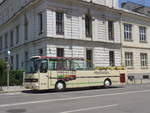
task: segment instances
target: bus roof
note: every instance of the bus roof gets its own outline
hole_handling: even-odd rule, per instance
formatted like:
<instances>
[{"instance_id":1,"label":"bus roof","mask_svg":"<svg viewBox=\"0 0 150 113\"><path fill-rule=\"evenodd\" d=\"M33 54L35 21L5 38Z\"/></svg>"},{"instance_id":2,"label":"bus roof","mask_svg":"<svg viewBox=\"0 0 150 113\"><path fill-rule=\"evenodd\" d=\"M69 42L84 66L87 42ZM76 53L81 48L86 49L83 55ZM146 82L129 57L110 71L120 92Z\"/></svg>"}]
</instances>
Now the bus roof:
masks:
<instances>
[{"instance_id":1,"label":"bus roof","mask_svg":"<svg viewBox=\"0 0 150 113\"><path fill-rule=\"evenodd\" d=\"M74 57L57 57L43 56L32 56L31 59L47 59L60 60L84 60L84 58Z\"/></svg>"}]
</instances>

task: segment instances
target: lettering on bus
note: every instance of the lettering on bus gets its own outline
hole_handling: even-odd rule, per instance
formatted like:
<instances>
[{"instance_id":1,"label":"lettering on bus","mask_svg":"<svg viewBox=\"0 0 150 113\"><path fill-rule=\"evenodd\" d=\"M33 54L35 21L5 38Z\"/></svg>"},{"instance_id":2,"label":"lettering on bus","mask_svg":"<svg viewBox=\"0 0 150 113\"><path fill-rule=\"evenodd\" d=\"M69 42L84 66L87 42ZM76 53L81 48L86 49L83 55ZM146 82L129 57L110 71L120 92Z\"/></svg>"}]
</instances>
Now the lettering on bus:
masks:
<instances>
[{"instance_id":1,"label":"lettering on bus","mask_svg":"<svg viewBox=\"0 0 150 113\"><path fill-rule=\"evenodd\" d=\"M93 73L98 74L110 74L110 72L105 70L95 70L95 72Z\"/></svg>"}]
</instances>

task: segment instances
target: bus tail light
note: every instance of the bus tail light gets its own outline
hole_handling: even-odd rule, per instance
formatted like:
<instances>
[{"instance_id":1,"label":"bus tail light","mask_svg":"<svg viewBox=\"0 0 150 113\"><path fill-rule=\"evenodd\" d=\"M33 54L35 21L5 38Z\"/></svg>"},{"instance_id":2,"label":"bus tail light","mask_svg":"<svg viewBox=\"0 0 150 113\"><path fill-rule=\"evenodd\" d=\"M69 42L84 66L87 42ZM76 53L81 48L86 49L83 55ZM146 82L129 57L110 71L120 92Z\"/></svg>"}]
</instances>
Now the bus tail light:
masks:
<instances>
[{"instance_id":1,"label":"bus tail light","mask_svg":"<svg viewBox=\"0 0 150 113\"><path fill-rule=\"evenodd\" d=\"M123 74L120 74L120 83L125 83L126 82L125 73L121 73Z\"/></svg>"}]
</instances>

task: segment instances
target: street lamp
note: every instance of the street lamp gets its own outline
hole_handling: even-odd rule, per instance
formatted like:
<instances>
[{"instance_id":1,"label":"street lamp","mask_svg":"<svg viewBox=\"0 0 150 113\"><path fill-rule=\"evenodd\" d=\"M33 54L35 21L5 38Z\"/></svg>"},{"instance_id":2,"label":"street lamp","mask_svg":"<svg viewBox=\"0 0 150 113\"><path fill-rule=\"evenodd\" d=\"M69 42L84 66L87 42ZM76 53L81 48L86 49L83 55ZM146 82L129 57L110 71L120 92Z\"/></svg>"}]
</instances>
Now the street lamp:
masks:
<instances>
[{"instance_id":1,"label":"street lamp","mask_svg":"<svg viewBox=\"0 0 150 113\"><path fill-rule=\"evenodd\" d=\"M7 70L7 88L9 88L9 84L10 72L10 56L11 54L10 50L7 51L8 57Z\"/></svg>"}]
</instances>

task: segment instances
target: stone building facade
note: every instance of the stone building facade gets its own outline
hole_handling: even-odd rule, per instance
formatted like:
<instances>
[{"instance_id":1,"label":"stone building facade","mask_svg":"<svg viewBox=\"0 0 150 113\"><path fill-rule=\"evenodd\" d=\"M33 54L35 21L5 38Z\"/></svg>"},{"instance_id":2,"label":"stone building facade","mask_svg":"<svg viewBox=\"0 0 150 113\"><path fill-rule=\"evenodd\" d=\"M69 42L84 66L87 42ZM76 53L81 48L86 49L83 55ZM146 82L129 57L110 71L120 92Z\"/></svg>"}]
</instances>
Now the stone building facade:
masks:
<instances>
[{"instance_id":1,"label":"stone building facade","mask_svg":"<svg viewBox=\"0 0 150 113\"><path fill-rule=\"evenodd\" d=\"M24 69L24 62L32 56L37 56L41 55L46 56L53 56L76 57L82 57L87 60L90 60L95 66L127 66L128 71L132 73L137 70L141 73L149 73L150 60L147 59L150 58L150 49L149 45L150 41L149 35L150 31L150 18L144 15L118 8L118 0L4 0L0 6L0 58L8 59L7 51L10 50L11 52L10 61L13 69Z\"/></svg>"}]
</instances>

